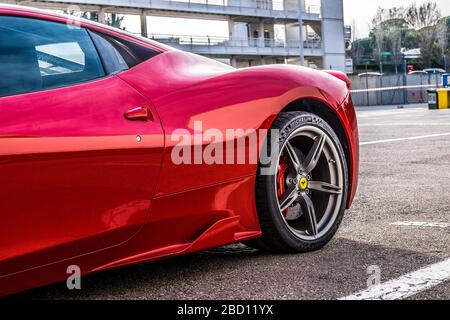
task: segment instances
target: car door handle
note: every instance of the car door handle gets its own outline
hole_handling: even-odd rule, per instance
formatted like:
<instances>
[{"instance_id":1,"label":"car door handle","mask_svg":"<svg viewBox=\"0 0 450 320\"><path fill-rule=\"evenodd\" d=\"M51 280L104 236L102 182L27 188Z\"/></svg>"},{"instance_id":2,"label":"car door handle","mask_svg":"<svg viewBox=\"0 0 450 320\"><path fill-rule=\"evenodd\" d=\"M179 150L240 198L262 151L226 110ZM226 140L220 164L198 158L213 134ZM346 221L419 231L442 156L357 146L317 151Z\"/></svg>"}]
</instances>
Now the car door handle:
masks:
<instances>
[{"instance_id":1,"label":"car door handle","mask_svg":"<svg viewBox=\"0 0 450 320\"><path fill-rule=\"evenodd\" d=\"M149 108L145 106L141 106L128 110L130 111L125 112L124 116L126 120L133 121L153 121L153 116Z\"/></svg>"}]
</instances>

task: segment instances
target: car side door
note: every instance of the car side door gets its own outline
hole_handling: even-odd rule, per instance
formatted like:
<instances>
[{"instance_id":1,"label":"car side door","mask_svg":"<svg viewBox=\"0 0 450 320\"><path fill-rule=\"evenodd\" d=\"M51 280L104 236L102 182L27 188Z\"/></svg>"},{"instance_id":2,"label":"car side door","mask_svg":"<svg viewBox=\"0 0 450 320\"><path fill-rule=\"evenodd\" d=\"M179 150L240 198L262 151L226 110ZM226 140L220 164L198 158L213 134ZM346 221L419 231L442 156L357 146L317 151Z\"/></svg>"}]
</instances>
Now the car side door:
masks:
<instances>
[{"instance_id":1,"label":"car side door","mask_svg":"<svg viewBox=\"0 0 450 320\"><path fill-rule=\"evenodd\" d=\"M58 22L15 16L0 16L0 276L46 264L120 244L133 236L142 225L148 212L159 173L164 144L163 131L158 117L149 100L114 74L139 62L123 56L108 37L85 29Z\"/></svg>"}]
</instances>

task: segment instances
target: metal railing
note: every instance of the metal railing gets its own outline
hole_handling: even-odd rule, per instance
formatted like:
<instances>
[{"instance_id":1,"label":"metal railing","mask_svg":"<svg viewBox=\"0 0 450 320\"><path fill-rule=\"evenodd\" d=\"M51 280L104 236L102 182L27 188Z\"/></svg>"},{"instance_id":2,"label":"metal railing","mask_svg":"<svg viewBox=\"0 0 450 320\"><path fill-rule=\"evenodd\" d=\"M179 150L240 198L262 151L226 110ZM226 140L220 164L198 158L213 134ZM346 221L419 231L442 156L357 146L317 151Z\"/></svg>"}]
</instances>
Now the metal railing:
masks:
<instances>
[{"instance_id":1,"label":"metal railing","mask_svg":"<svg viewBox=\"0 0 450 320\"><path fill-rule=\"evenodd\" d=\"M270 11L292 12L296 12L299 10L296 8L285 8L284 1L280 0L150 0L151 3L163 2L167 2L175 5L178 3L187 3L189 7L191 4L194 5L219 6L226 7L250 8L257 9L264 9ZM320 15L321 13L321 7L318 5L308 5L304 4L304 12L309 14Z\"/></svg>"},{"instance_id":2,"label":"metal railing","mask_svg":"<svg viewBox=\"0 0 450 320\"><path fill-rule=\"evenodd\" d=\"M271 48L300 48L300 41L296 40L289 40L285 41L280 39L254 38L234 39L230 39L226 37L206 36L182 35L148 34L149 38L165 44L179 46L213 46L236 47L248 47ZM304 42L303 48L314 49L321 49L321 40L309 40Z\"/></svg>"},{"instance_id":3,"label":"metal railing","mask_svg":"<svg viewBox=\"0 0 450 320\"><path fill-rule=\"evenodd\" d=\"M321 6L315 5L305 5L304 12L308 13L309 14L314 14L321 15Z\"/></svg>"}]
</instances>

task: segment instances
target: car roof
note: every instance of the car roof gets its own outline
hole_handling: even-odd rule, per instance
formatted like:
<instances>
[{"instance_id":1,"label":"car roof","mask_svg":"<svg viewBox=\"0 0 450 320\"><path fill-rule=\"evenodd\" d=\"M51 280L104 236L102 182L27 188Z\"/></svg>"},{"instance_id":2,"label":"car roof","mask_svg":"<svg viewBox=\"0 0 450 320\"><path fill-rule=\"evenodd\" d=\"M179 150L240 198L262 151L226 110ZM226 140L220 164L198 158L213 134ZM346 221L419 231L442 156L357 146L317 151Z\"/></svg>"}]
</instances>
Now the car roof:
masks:
<instances>
[{"instance_id":1,"label":"car roof","mask_svg":"<svg viewBox=\"0 0 450 320\"><path fill-rule=\"evenodd\" d=\"M439 68L426 68L428 69L424 69L423 71L428 72L440 72L444 73L447 72L443 69Z\"/></svg>"},{"instance_id":2,"label":"car roof","mask_svg":"<svg viewBox=\"0 0 450 320\"><path fill-rule=\"evenodd\" d=\"M174 50L174 48L160 43L131 33L126 31L90 20L78 17L41 9L23 6L8 4L0 4L0 15L15 15L23 17L27 17L41 19L47 19L61 22L63 21L75 25L80 25L84 27L89 27L108 33L112 33L121 37L129 38L133 40L150 46L159 51L165 51Z\"/></svg>"},{"instance_id":3,"label":"car roof","mask_svg":"<svg viewBox=\"0 0 450 320\"><path fill-rule=\"evenodd\" d=\"M358 76L367 76L365 75L372 76L383 76L384 74L376 72L366 72L358 74Z\"/></svg>"}]
</instances>

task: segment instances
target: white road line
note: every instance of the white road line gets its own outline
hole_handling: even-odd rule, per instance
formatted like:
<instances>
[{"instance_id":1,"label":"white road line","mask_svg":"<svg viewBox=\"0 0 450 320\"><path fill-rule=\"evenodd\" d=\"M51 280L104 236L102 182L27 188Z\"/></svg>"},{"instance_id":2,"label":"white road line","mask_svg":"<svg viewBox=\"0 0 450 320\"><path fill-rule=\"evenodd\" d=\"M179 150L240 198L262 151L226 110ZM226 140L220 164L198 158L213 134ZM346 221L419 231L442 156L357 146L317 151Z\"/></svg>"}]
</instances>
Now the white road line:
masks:
<instances>
[{"instance_id":1,"label":"white road line","mask_svg":"<svg viewBox=\"0 0 450 320\"><path fill-rule=\"evenodd\" d=\"M393 300L404 299L441 284L450 279L450 259L447 260L434 264L414 272L402 276L396 279L377 285L371 287L367 289L338 300Z\"/></svg>"},{"instance_id":2,"label":"white road line","mask_svg":"<svg viewBox=\"0 0 450 320\"><path fill-rule=\"evenodd\" d=\"M450 223L430 222L409 221L408 221L401 221L397 222L391 223L391 225L396 226L406 226L421 227L438 228L442 228L444 229L450 227Z\"/></svg>"},{"instance_id":3,"label":"white road line","mask_svg":"<svg viewBox=\"0 0 450 320\"><path fill-rule=\"evenodd\" d=\"M370 145L385 143L388 143L402 141L417 140L430 138L446 136L450 136L450 132L446 132L446 133L435 134L429 135L410 137L402 138L388 139L373 141L365 142L361 142L359 146Z\"/></svg>"},{"instance_id":4,"label":"white road line","mask_svg":"<svg viewBox=\"0 0 450 320\"><path fill-rule=\"evenodd\" d=\"M386 116L407 115L421 113L427 113L428 109L418 108L407 108L409 109L405 109L383 110L373 110L361 111L357 111L357 118L364 118Z\"/></svg>"}]
</instances>

